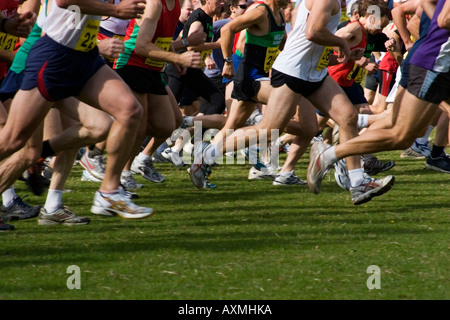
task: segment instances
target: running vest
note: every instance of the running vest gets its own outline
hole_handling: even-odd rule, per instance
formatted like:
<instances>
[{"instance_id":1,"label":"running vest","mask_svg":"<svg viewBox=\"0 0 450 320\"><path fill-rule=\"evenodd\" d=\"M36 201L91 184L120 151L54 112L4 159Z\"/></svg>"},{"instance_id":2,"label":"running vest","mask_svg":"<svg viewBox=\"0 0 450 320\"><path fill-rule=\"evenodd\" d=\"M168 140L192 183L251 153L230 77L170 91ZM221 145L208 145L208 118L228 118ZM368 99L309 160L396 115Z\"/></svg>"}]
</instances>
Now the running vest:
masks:
<instances>
[{"instance_id":1,"label":"running vest","mask_svg":"<svg viewBox=\"0 0 450 320\"><path fill-rule=\"evenodd\" d=\"M440 73L446 73L450 71L450 31L446 29L440 29L437 23L437 18L442 10L446 0L438 0L434 14L431 20L430 26L427 34L420 46L414 53L411 58L410 63L417 66Z\"/></svg>"},{"instance_id":2,"label":"running vest","mask_svg":"<svg viewBox=\"0 0 450 320\"><path fill-rule=\"evenodd\" d=\"M294 27L287 39L284 49L277 58L273 66L274 69L291 76L307 81L314 82L318 82L322 80L326 77L328 72L327 68L332 49L312 42L307 39L305 33L307 20L309 13L305 5L305 1L302 1L299 7ZM326 27L333 35L336 31L341 17L341 11L330 17L330 20ZM336 0L338 3L340 8L340 0Z\"/></svg>"},{"instance_id":3,"label":"running vest","mask_svg":"<svg viewBox=\"0 0 450 320\"><path fill-rule=\"evenodd\" d=\"M354 60L352 60L344 64L340 64L328 67L328 71L330 75L340 86L345 87L349 87L353 85L355 80L358 84L362 81L365 74L364 69L358 67ZM353 50L357 48L366 49L367 43L367 39L363 27L359 21L358 20L350 23L359 23L360 25L362 36L360 43L349 49Z\"/></svg>"},{"instance_id":4,"label":"running vest","mask_svg":"<svg viewBox=\"0 0 450 320\"><path fill-rule=\"evenodd\" d=\"M192 23L196 21L200 21L203 27L203 31L207 36L205 42L211 42L213 37L213 19L208 15L200 8L198 8L192 12L184 26L182 36L183 39L186 39L188 36L189 29ZM201 52L201 54L203 61L206 59L206 57L211 55L212 50L205 50Z\"/></svg>"},{"instance_id":5,"label":"running vest","mask_svg":"<svg viewBox=\"0 0 450 320\"><path fill-rule=\"evenodd\" d=\"M136 54L135 50L137 34L138 34L140 28L136 23L136 19L132 19L126 33L124 45L125 45L125 49L124 53L120 54L115 63L114 68L117 69L121 68L127 65L141 67L146 69L161 72L166 62L153 60ZM175 30L181 11L179 1L175 0L175 5L173 9L169 11L165 0L161 0L162 6L161 16L158 21L156 30L152 40L153 43L164 51L169 51Z\"/></svg>"},{"instance_id":6,"label":"running vest","mask_svg":"<svg viewBox=\"0 0 450 320\"><path fill-rule=\"evenodd\" d=\"M29 52L31 48L37 40L41 38L42 31L42 27L43 27L46 19L47 13L47 4L48 0L46 0L42 5L38 16L36 22L27 38L16 53L12 64L10 70L18 74L25 70L26 62Z\"/></svg>"},{"instance_id":7,"label":"running vest","mask_svg":"<svg viewBox=\"0 0 450 320\"><path fill-rule=\"evenodd\" d=\"M271 10L265 3L261 2L258 6L263 5L268 12L269 22L269 30L267 34L260 36L254 35L247 30L246 35L246 40L244 52L244 56L242 62L257 69L259 72L267 74L271 68L279 52L279 45L284 38L285 30L285 21L280 11L280 14L282 21L281 25L278 25Z\"/></svg>"},{"instance_id":8,"label":"running vest","mask_svg":"<svg viewBox=\"0 0 450 320\"><path fill-rule=\"evenodd\" d=\"M78 6L69 6L66 10L58 6L55 0L52 0L52 6L51 10L48 14L47 20L43 29L47 36L64 46L82 52L88 52L95 48L97 44L97 36L100 24L101 16L80 13ZM94 1L103 1L101 0L91 0ZM102 2L107 2L106 0Z\"/></svg>"}]
</instances>

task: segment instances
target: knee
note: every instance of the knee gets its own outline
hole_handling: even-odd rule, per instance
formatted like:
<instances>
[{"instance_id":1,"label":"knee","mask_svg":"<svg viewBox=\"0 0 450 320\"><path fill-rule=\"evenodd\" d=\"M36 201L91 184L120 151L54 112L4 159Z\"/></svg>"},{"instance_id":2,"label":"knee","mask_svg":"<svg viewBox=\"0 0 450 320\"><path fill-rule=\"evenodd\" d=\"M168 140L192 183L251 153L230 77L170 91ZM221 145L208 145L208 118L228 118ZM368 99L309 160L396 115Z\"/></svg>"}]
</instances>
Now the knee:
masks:
<instances>
[{"instance_id":1,"label":"knee","mask_svg":"<svg viewBox=\"0 0 450 320\"><path fill-rule=\"evenodd\" d=\"M137 127L143 116L143 109L140 103L132 96L128 96L126 97L122 97L120 101L117 102L117 105L120 106L117 111L113 116L115 120L121 123L126 124L130 126L135 126Z\"/></svg>"}]
</instances>

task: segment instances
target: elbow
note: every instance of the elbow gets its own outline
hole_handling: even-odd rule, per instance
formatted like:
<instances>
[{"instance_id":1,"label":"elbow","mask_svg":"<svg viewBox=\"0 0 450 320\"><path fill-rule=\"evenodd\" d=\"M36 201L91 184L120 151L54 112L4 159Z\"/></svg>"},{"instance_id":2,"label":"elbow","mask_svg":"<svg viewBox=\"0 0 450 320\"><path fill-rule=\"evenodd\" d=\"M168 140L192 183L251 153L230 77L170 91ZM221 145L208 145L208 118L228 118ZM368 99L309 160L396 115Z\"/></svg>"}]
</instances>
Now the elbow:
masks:
<instances>
[{"instance_id":1,"label":"elbow","mask_svg":"<svg viewBox=\"0 0 450 320\"><path fill-rule=\"evenodd\" d=\"M138 55L145 57L147 56L148 52L146 51L144 46L140 45L137 42L135 48L135 53Z\"/></svg>"},{"instance_id":2,"label":"elbow","mask_svg":"<svg viewBox=\"0 0 450 320\"><path fill-rule=\"evenodd\" d=\"M315 32L315 31L310 28L306 28L305 32L305 36L308 41L314 42L316 33Z\"/></svg>"},{"instance_id":3,"label":"elbow","mask_svg":"<svg viewBox=\"0 0 450 320\"><path fill-rule=\"evenodd\" d=\"M446 29L450 29L450 17L444 17L441 15L439 15L437 21L437 25L438 23L439 28Z\"/></svg>"}]
</instances>

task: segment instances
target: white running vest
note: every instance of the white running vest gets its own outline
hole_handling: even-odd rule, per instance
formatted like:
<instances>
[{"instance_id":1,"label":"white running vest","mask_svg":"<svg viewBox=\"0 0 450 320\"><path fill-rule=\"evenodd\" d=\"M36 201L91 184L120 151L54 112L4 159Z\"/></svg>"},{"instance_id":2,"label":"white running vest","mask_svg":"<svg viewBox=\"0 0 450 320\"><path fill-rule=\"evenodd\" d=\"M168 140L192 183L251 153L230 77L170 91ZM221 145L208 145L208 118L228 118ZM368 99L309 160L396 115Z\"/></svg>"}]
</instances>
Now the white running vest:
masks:
<instances>
[{"instance_id":1,"label":"white running vest","mask_svg":"<svg viewBox=\"0 0 450 320\"><path fill-rule=\"evenodd\" d=\"M100 26L103 28L116 35L121 35L125 36L130 20L124 20L116 18L111 16L101 22ZM114 4L116 5L120 3L120 0L115 0Z\"/></svg>"},{"instance_id":2,"label":"white running vest","mask_svg":"<svg viewBox=\"0 0 450 320\"><path fill-rule=\"evenodd\" d=\"M48 14L43 30L50 38L62 45L78 51L88 52L95 48L97 42L97 38L101 17L96 15L89 15L81 13L77 6L71 6L67 9L59 8L55 0L51 0L52 4L51 10ZM107 2L102 0L91 0L94 1L100 1Z\"/></svg>"},{"instance_id":3,"label":"white running vest","mask_svg":"<svg viewBox=\"0 0 450 320\"><path fill-rule=\"evenodd\" d=\"M302 1L299 8L296 19L294 28L289 35L284 48L275 61L273 68L285 74L305 81L314 82L318 82L325 78L328 73L327 68L329 56L332 52L331 48L316 44L306 39L305 33L307 18L310 13L305 6L305 1ZM326 27L331 33L335 33L341 17L341 10L331 17L330 21ZM339 4L340 9L340 0L337 0Z\"/></svg>"}]
</instances>

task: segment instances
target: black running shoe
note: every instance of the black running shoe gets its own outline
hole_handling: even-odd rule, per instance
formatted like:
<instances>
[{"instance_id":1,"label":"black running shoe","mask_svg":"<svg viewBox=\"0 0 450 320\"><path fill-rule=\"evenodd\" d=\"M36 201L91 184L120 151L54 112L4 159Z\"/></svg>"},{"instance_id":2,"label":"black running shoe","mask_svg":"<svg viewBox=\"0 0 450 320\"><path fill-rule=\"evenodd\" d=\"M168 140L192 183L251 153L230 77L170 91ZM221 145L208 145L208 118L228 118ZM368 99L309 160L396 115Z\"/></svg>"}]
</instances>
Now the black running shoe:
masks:
<instances>
[{"instance_id":1,"label":"black running shoe","mask_svg":"<svg viewBox=\"0 0 450 320\"><path fill-rule=\"evenodd\" d=\"M1 216L4 222L22 220L37 217L40 211L41 206L33 207L23 201L25 197L21 197L16 195L13 199L13 202L7 207L2 206L1 212Z\"/></svg>"},{"instance_id":2,"label":"black running shoe","mask_svg":"<svg viewBox=\"0 0 450 320\"><path fill-rule=\"evenodd\" d=\"M376 157L370 157L364 161L364 172L368 174L369 175L376 175L376 174L390 170L394 165L395 167L395 162L393 161L383 162L379 161Z\"/></svg>"}]
</instances>

